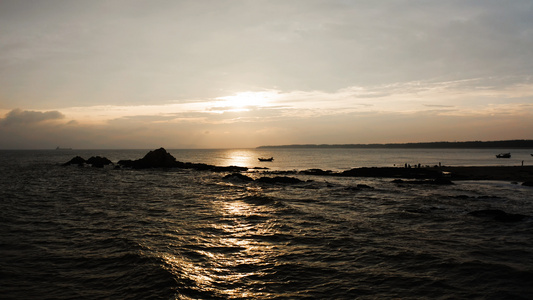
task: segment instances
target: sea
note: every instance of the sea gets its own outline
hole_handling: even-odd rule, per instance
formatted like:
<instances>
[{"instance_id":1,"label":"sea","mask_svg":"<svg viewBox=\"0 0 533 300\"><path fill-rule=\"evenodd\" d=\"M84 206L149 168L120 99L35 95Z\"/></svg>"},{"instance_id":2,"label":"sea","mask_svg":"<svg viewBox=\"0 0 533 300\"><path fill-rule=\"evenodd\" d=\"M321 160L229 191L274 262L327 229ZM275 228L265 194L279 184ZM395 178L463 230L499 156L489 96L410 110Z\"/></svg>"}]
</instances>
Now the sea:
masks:
<instances>
[{"instance_id":1,"label":"sea","mask_svg":"<svg viewBox=\"0 0 533 300\"><path fill-rule=\"evenodd\" d=\"M398 184L387 178L356 178L295 174L285 175L302 179L299 184L275 184L224 179L227 173L184 169L153 169L137 170L109 167L98 168L61 165L75 156L104 156L113 161L142 158L149 150L4 150L0 151L0 299L533 299L533 188L506 181L458 181L451 185L424 185ZM256 149L168 150L178 161L250 167L249 177L274 176L277 171L316 169L340 171L356 167L422 165L474 166L497 165L533 165L532 149ZM468 213L488 209L529 216L517 222L504 222ZM511 151L511 159L496 159L495 154ZM274 157L273 162L259 162L257 157Z\"/></svg>"}]
</instances>

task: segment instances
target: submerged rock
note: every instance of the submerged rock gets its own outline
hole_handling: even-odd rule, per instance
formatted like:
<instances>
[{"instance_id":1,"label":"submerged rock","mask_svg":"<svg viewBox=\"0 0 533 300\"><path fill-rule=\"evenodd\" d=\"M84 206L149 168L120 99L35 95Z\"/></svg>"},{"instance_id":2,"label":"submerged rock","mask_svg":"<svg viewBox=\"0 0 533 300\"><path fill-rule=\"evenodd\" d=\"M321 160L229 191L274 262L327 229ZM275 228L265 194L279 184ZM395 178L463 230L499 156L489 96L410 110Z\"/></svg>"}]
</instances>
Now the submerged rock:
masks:
<instances>
[{"instance_id":1,"label":"submerged rock","mask_svg":"<svg viewBox=\"0 0 533 300\"><path fill-rule=\"evenodd\" d=\"M481 210L469 212L468 214L472 216L485 218L492 219L496 221L505 222L516 222L521 221L529 216L525 215L519 214L513 214L507 213L501 210L495 209L487 209L485 210Z\"/></svg>"},{"instance_id":2,"label":"submerged rock","mask_svg":"<svg viewBox=\"0 0 533 300\"><path fill-rule=\"evenodd\" d=\"M331 175L333 171L329 170L316 169L315 167L315 169L311 169L300 171L300 173L308 175Z\"/></svg>"},{"instance_id":3,"label":"submerged rock","mask_svg":"<svg viewBox=\"0 0 533 300\"><path fill-rule=\"evenodd\" d=\"M279 183L289 184L293 184L302 183L303 181L297 178L291 177L278 176L274 177L262 177L256 180L258 182L274 184Z\"/></svg>"},{"instance_id":4,"label":"submerged rock","mask_svg":"<svg viewBox=\"0 0 533 300\"><path fill-rule=\"evenodd\" d=\"M392 181L393 183L408 184L422 184L441 185L453 185L454 183L450 180L446 178L435 178L437 179L429 180L408 180L396 179Z\"/></svg>"},{"instance_id":5,"label":"submerged rock","mask_svg":"<svg viewBox=\"0 0 533 300\"><path fill-rule=\"evenodd\" d=\"M231 173L233 174L229 174L223 177L224 180L233 181L244 181L248 182L250 181L254 181L254 179L248 176L238 173Z\"/></svg>"},{"instance_id":6,"label":"submerged rock","mask_svg":"<svg viewBox=\"0 0 533 300\"><path fill-rule=\"evenodd\" d=\"M233 166L210 166L210 168L209 169L215 172L236 172L247 171L248 169L247 167Z\"/></svg>"}]
</instances>

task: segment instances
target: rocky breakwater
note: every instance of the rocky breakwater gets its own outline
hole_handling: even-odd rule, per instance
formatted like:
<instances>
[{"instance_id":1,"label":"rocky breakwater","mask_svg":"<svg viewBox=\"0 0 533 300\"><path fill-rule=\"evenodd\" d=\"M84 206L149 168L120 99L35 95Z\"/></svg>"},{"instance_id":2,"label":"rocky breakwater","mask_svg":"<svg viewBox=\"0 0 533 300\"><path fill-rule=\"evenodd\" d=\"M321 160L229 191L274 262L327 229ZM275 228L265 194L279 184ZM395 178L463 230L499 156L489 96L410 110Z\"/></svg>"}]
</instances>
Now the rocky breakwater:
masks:
<instances>
[{"instance_id":1,"label":"rocky breakwater","mask_svg":"<svg viewBox=\"0 0 533 300\"><path fill-rule=\"evenodd\" d=\"M136 169L159 168L180 168L184 169L207 170L218 172L234 172L247 171L248 167L232 166L218 166L201 163L180 162L163 148L161 148L148 152L143 158L135 160L119 160L118 165L123 167Z\"/></svg>"},{"instance_id":2,"label":"rocky breakwater","mask_svg":"<svg viewBox=\"0 0 533 300\"><path fill-rule=\"evenodd\" d=\"M201 170L208 170L218 172L236 172L247 171L248 167L230 166L217 166L199 163L180 162L163 148L161 148L148 152L143 158L135 160L119 160L117 164L117 168L145 169L156 168L177 168ZM90 164L94 167L102 167L113 163L110 160L104 157L96 156L86 160L81 157L77 156L62 165L66 166L75 164L82 166L86 164Z\"/></svg>"},{"instance_id":3,"label":"rocky breakwater","mask_svg":"<svg viewBox=\"0 0 533 300\"><path fill-rule=\"evenodd\" d=\"M364 167L362 168L356 168L349 170L344 171L339 174L339 176L356 177L369 177L392 178L422 179L435 179L443 177L443 173L439 169L433 168L408 168L386 167L376 167L368 168Z\"/></svg>"}]
</instances>

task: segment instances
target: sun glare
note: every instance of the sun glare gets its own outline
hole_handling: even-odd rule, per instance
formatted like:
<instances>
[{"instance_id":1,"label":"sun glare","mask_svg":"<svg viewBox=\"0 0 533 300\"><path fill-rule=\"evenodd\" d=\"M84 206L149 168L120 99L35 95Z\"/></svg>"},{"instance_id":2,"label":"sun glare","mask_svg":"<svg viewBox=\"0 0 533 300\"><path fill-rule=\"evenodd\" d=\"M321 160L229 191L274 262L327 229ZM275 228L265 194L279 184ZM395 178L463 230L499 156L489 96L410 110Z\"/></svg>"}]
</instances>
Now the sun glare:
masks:
<instances>
[{"instance_id":1,"label":"sun glare","mask_svg":"<svg viewBox=\"0 0 533 300\"><path fill-rule=\"evenodd\" d=\"M219 100L218 105L229 108L226 110L235 111L246 111L252 107L256 107L267 106L269 102L276 94L272 92L243 92L228 96L215 98Z\"/></svg>"}]
</instances>

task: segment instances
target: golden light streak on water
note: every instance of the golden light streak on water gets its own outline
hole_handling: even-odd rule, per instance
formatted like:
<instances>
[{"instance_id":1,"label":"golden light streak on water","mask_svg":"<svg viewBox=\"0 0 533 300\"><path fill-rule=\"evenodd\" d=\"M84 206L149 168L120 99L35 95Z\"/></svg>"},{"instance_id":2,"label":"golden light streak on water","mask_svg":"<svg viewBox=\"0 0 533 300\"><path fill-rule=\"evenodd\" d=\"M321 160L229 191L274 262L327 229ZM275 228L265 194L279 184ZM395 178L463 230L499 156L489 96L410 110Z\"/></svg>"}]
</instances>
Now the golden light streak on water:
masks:
<instances>
[{"instance_id":1,"label":"golden light streak on water","mask_svg":"<svg viewBox=\"0 0 533 300\"><path fill-rule=\"evenodd\" d=\"M163 255L162 258L169 269L178 279L183 278L194 281L195 285L203 292L210 292L224 298L241 298L258 297L259 295L244 289L240 283L244 280L256 280L251 278L261 277L266 274L256 266L265 266L275 261L275 253L280 251L275 246L264 241L259 241L253 237L259 235L269 235L273 234L271 226L262 223L257 224L247 221L247 217L260 213L259 208L243 201L228 199L221 196L220 201L213 201L213 209L227 222L209 224L216 230L224 233L221 234L196 237L197 241L203 241L203 245L199 245L199 249L192 250L201 258L197 260L189 259L183 256ZM220 286L227 287L221 290Z\"/></svg>"}]
</instances>

